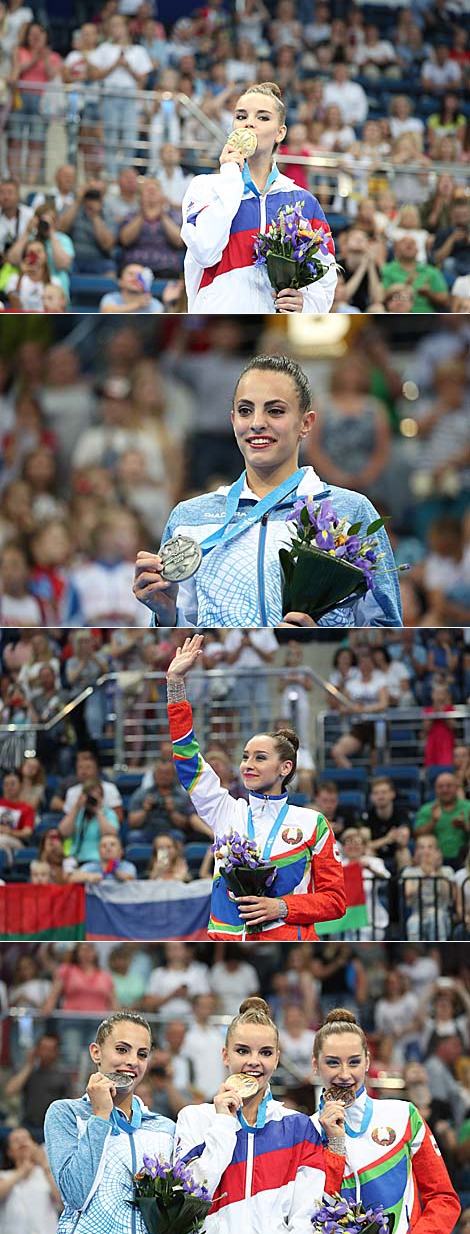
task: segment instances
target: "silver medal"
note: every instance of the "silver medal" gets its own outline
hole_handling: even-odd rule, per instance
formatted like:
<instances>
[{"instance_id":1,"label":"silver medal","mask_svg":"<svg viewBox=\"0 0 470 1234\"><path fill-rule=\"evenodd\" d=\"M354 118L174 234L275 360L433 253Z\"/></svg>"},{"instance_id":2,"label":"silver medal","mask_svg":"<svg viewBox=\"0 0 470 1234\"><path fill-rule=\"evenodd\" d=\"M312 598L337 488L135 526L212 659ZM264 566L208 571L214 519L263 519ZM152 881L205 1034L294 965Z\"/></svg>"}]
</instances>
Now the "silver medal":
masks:
<instances>
[{"instance_id":1,"label":"silver medal","mask_svg":"<svg viewBox=\"0 0 470 1234\"><path fill-rule=\"evenodd\" d=\"M202 550L197 542L188 536L178 535L166 542L160 549L160 554L163 564L161 574L164 579L173 582L181 582L194 575L199 568L202 558Z\"/></svg>"},{"instance_id":2,"label":"silver medal","mask_svg":"<svg viewBox=\"0 0 470 1234\"><path fill-rule=\"evenodd\" d=\"M108 1079L112 1082L118 1092L125 1091L129 1091L132 1087L136 1078L133 1073L123 1071L123 1072L104 1073Z\"/></svg>"}]
</instances>

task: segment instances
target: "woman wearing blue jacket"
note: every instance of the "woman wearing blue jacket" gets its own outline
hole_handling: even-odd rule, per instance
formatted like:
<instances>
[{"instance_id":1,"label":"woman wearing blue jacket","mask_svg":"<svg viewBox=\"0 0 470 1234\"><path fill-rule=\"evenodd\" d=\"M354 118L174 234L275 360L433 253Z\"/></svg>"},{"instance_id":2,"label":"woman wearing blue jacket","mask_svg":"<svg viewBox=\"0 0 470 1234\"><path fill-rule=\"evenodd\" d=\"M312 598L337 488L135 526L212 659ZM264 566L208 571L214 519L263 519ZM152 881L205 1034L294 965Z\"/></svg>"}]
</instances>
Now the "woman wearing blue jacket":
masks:
<instances>
[{"instance_id":1,"label":"woman wearing blue jacket","mask_svg":"<svg viewBox=\"0 0 470 1234\"><path fill-rule=\"evenodd\" d=\"M202 561L194 574L179 584L162 577L162 553L139 552L136 563L134 595L153 612L152 625L250 627L286 625L313 626L315 622L305 613L291 613L282 621L282 596L279 549L292 543L286 520L298 497L308 497L319 503L329 497L339 517L346 517L350 525L359 521L365 529L378 515L368 498L354 491L328 485L318 477L312 467L299 468L299 451L315 420L309 381L299 365L289 357L268 355L253 358L241 373L233 398L232 425L246 469L234 484L183 502L172 511L162 536L162 546L177 535L192 539L202 547ZM375 534L383 557L373 590L358 598L352 597L320 618L319 626L402 626L398 580L391 545L383 528Z\"/></svg>"},{"instance_id":2,"label":"woman wearing blue jacket","mask_svg":"<svg viewBox=\"0 0 470 1234\"><path fill-rule=\"evenodd\" d=\"M118 1234L147 1234L140 1213L128 1204L133 1197L133 1176L142 1168L144 1155L171 1160L175 1127L172 1121L150 1112L133 1092L144 1077L152 1046L150 1027L144 1017L129 1011L114 1013L100 1024L95 1041L90 1046L90 1055L98 1070L90 1077L85 1096L81 1099L54 1101L47 1111L44 1128L46 1148L52 1173L65 1205L59 1221L58 1234Z\"/></svg>"}]
</instances>

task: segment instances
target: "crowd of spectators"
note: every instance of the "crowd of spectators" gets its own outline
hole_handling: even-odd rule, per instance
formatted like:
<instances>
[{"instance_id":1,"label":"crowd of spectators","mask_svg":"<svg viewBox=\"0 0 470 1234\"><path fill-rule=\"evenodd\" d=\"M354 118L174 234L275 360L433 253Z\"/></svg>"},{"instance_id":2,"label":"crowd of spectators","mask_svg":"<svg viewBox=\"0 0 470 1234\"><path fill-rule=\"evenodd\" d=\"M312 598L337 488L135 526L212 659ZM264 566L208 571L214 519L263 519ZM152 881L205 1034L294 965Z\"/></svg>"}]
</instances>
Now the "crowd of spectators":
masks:
<instances>
[{"instance_id":1,"label":"crowd of spectators","mask_svg":"<svg viewBox=\"0 0 470 1234\"><path fill-rule=\"evenodd\" d=\"M292 788L295 801L321 811L332 825L345 864L360 864L369 918L358 937L468 938L470 934L470 758L466 704L470 703L470 653L464 630L352 631L347 639L324 640L319 630L309 643L300 631L286 643L271 630L207 632L202 667L190 678L190 693L204 754L233 796L246 796L236 769L247 727L261 732L292 722L300 734L298 769ZM196 813L176 777L167 726L164 674L187 630L97 630L3 631L0 723L15 725L15 731L4 729L0 742L0 853L3 880L63 884L144 879L185 882L212 875L211 829ZM126 735L123 749L116 744L122 727ZM320 712L323 738L315 721ZM59 714L58 724L43 726Z\"/></svg>"},{"instance_id":2,"label":"crowd of spectators","mask_svg":"<svg viewBox=\"0 0 470 1234\"><path fill-rule=\"evenodd\" d=\"M186 307L180 281L182 261L181 202L191 174L215 168L238 96L250 82L276 80L287 105L288 136L279 156L296 183L315 192L330 221L342 270L333 312L469 312L470 297L468 91L470 51L462 7L450 0L397 8L386 4L344 6L335 0L305 4L303 14L295 0L210 1L202 10L192 8L169 24L158 20L150 0L129 5L110 0L77 28L64 22L47 30L33 9L16 0L1 4L0 187L0 291L8 307L28 311L64 311L79 304L80 286L74 275L92 274L108 280L106 292L121 306L122 278L127 282L127 311L150 313ZM108 304L99 278L88 292L87 308L103 311ZM128 266L140 266L130 287Z\"/></svg>"},{"instance_id":3,"label":"crowd of spectators","mask_svg":"<svg viewBox=\"0 0 470 1234\"><path fill-rule=\"evenodd\" d=\"M364 492L390 520L387 526L398 563L411 565L401 576L404 626L470 623L470 558L468 546L469 422L465 388L469 330L465 316L438 316L426 327L427 318L415 317L413 335L403 334L400 317L350 324L339 356L324 355L312 334L311 356L299 355L295 341L260 319L161 317L154 322L113 325L103 319L45 318L7 318L0 343L0 612L2 625L147 626L149 613L132 595L133 564L138 548L158 546L169 511L180 500L234 479L240 470L240 458L232 432L229 411L238 376L251 354L283 351L299 359L311 382L317 419L300 458L328 482Z\"/></svg>"},{"instance_id":4,"label":"crowd of spectators","mask_svg":"<svg viewBox=\"0 0 470 1234\"><path fill-rule=\"evenodd\" d=\"M160 946L149 944L9 944L0 948L0 995L4 1030L0 1063L2 1079L0 1139L5 1158L2 1180L9 1179L8 1170L18 1169L21 1155L36 1168L46 1169L42 1148L44 1115L51 1101L82 1094L92 1067L86 1048L100 1020L113 1010L132 1007L151 1017L154 1041L148 1071L137 1092L151 1110L174 1119L183 1106L211 1100L224 1077L221 1052L226 1026L244 998L260 992L268 1001L281 1035L281 1062L273 1082L274 1093L291 1107L312 1114L318 1099L311 1063L313 1033L331 1008L340 1005L353 1009L368 1036L372 1056L367 1081L371 1095L411 1100L431 1126L465 1210L458 1231L464 1234L470 1196L470 972L465 950L407 944L362 944L359 948L347 943L295 944L187 944L175 942ZM21 1185L27 1170L10 1180ZM17 1225L17 1234L27 1234L28 1225Z\"/></svg>"}]
</instances>

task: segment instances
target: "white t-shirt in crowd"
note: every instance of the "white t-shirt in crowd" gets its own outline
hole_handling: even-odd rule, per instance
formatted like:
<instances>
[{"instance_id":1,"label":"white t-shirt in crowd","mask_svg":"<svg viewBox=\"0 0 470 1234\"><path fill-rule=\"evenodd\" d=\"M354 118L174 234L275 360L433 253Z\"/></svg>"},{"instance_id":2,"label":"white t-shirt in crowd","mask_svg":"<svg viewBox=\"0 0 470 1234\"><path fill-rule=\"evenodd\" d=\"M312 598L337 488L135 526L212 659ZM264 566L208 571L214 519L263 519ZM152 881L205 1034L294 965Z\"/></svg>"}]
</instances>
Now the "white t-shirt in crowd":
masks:
<instances>
[{"instance_id":1,"label":"white t-shirt in crowd","mask_svg":"<svg viewBox=\"0 0 470 1234\"><path fill-rule=\"evenodd\" d=\"M0 1219L0 1230L6 1234L36 1234L56 1234L58 1222L58 1210L52 1199L49 1182L43 1169L37 1164L28 1177L20 1180L12 1189L2 1203ZM0 1171L0 1180L8 1179L9 1171Z\"/></svg>"},{"instance_id":2,"label":"white t-shirt in crowd","mask_svg":"<svg viewBox=\"0 0 470 1234\"><path fill-rule=\"evenodd\" d=\"M7 294L18 289L20 300L22 309L31 312L42 312L43 308L43 302L44 284L33 280L27 275L12 274L8 280L5 290ZM22 282L18 288L20 277Z\"/></svg>"},{"instance_id":3,"label":"white t-shirt in crowd","mask_svg":"<svg viewBox=\"0 0 470 1234\"><path fill-rule=\"evenodd\" d=\"M226 1030L222 1027L218 1028L212 1025L204 1026L194 1023L186 1035L183 1045L182 1050L186 1058L190 1060L193 1070L193 1084L203 1095L206 1100L212 1101L227 1073L222 1060L222 1048L224 1044Z\"/></svg>"},{"instance_id":4,"label":"white t-shirt in crowd","mask_svg":"<svg viewBox=\"0 0 470 1234\"><path fill-rule=\"evenodd\" d=\"M132 628L137 627L148 627L148 612L132 593L134 566L132 562L123 561L109 567L99 562L91 562L78 567L72 572L72 581L78 592L80 607L85 625L95 627L103 626Z\"/></svg>"},{"instance_id":5,"label":"white t-shirt in crowd","mask_svg":"<svg viewBox=\"0 0 470 1234\"><path fill-rule=\"evenodd\" d=\"M14 627L21 626L31 626L33 627L42 626L43 622L41 610L37 601L33 596L27 595L20 597L14 597L3 593L0 597L0 614L2 626Z\"/></svg>"},{"instance_id":6,"label":"white t-shirt in crowd","mask_svg":"<svg viewBox=\"0 0 470 1234\"><path fill-rule=\"evenodd\" d=\"M365 681L359 676L347 681L347 695L353 702L362 704L366 711L368 704L373 704L379 701L379 696L381 691L386 685L386 681L383 673L377 670L373 672L369 681Z\"/></svg>"},{"instance_id":7,"label":"white t-shirt in crowd","mask_svg":"<svg viewBox=\"0 0 470 1234\"><path fill-rule=\"evenodd\" d=\"M280 1034L281 1044L281 1063L285 1057L297 1067L306 1075L310 1074L312 1067L312 1031L306 1030L298 1037L293 1037L283 1029Z\"/></svg>"},{"instance_id":8,"label":"white t-shirt in crowd","mask_svg":"<svg viewBox=\"0 0 470 1234\"><path fill-rule=\"evenodd\" d=\"M325 84L323 99L323 104L326 108L334 104L339 107L345 121L352 125L363 123L367 117L368 109L368 101L365 91L358 83L349 81L342 84L338 84L332 80Z\"/></svg>"},{"instance_id":9,"label":"white t-shirt in crowd","mask_svg":"<svg viewBox=\"0 0 470 1234\"><path fill-rule=\"evenodd\" d=\"M112 809L122 806L122 798L120 793L115 784L109 781L101 780L101 784L103 789L103 806ZM64 811L67 812L75 805L82 791L82 785L78 783L69 788L66 794L64 806Z\"/></svg>"},{"instance_id":10,"label":"white t-shirt in crowd","mask_svg":"<svg viewBox=\"0 0 470 1234\"><path fill-rule=\"evenodd\" d=\"M171 998L158 1009L158 1017L165 1022L177 1018L187 1018L192 1012L191 1000L198 994L210 993L210 989L207 966L194 960L183 970L176 970L164 967L155 968L150 975L147 990L147 994L162 997L184 985L188 988L186 995L181 995Z\"/></svg>"},{"instance_id":11,"label":"white t-shirt in crowd","mask_svg":"<svg viewBox=\"0 0 470 1234\"><path fill-rule=\"evenodd\" d=\"M0 253L13 244L19 236L22 236L33 214L33 210L20 202L17 213L13 218L9 218L0 210Z\"/></svg>"},{"instance_id":12,"label":"white t-shirt in crowd","mask_svg":"<svg viewBox=\"0 0 470 1234\"><path fill-rule=\"evenodd\" d=\"M22 27L34 20L34 15L32 9L28 6L22 6L13 12L9 11L6 16L5 25L2 36L2 49L10 54L17 45Z\"/></svg>"},{"instance_id":13,"label":"white t-shirt in crowd","mask_svg":"<svg viewBox=\"0 0 470 1234\"><path fill-rule=\"evenodd\" d=\"M257 654L256 647L266 652L277 651L279 646L273 630L268 628L250 630L250 644L242 648L241 652L233 666L234 670L250 670L254 668L260 669L268 667L267 663ZM224 641L225 648L230 652L235 651L242 644L243 632L237 629L230 629Z\"/></svg>"},{"instance_id":14,"label":"white t-shirt in crowd","mask_svg":"<svg viewBox=\"0 0 470 1234\"><path fill-rule=\"evenodd\" d=\"M121 50L123 51L128 64L135 73L148 74L152 71L153 64L145 48L139 45L132 45L123 47L111 42L105 42L89 54L89 61L95 68L106 69L115 63L119 62ZM101 85L103 93L114 93L133 92L138 89L135 79L127 69L124 63L120 64L102 80Z\"/></svg>"},{"instance_id":15,"label":"white t-shirt in crowd","mask_svg":"<svg viewBox=\"0 0 470 1234\"><path fill-rule=\"evenodd\" d=\"M251 964L241 961L235 970L228 969L224 963L218 961L212 968L209 975L210 987L212 991L220 1001L225 1013L233 1017L238 1014L240 1004L248 997L258 993L260 987L257 971Z\"/></svg>"}]
</instances>

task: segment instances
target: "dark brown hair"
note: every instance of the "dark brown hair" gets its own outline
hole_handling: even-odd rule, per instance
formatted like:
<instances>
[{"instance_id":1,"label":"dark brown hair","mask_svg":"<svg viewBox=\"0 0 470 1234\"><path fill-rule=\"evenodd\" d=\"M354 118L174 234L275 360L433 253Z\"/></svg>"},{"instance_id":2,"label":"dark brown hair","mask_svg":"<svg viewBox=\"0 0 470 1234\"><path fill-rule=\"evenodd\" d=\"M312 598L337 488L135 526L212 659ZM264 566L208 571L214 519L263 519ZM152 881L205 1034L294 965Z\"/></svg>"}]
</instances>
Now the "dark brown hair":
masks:
<instances>
[{"instance_id":1,"label":"dark brown hair","mask_svg":"<svg viewBox=\"0 0 470 1234\"><path fill-rule=\"evenodd\" d=\"M333 1035L338 1035L342 1033L349 1032L356 1035L360 1038L363 1049L367 1054L368 1050L367 1041L363 1030L356 1020L355 1016L349 1009L339 1007L332 1010L327 1016L323 1025L316 1033L314 1039L313 1054L317 1061L322 1050L326 1039Z\"/></svg>"}]
</instances>

